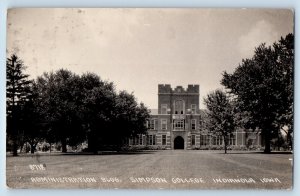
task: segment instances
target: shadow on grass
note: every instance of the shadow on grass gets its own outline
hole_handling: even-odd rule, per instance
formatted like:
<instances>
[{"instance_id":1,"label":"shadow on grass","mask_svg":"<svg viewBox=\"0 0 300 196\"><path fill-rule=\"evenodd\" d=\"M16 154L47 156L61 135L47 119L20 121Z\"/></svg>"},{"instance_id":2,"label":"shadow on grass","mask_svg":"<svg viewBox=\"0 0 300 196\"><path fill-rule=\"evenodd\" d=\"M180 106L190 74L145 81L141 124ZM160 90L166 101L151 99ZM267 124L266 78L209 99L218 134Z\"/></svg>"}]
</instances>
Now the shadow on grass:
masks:
<instances>
[{"instance_id":1,"label":"shadow on grass","mask_svg":"<svg viewBox=\"0 0 300 196\"><path fill-rule=\"evenodd\" d=\"M267 155L278 154L293 154L292 152L288 151L274 151L270 153L265 153L262 151L227 151L227 154L263 154ZM220 152L216 153L219 154L226 154L223 152L224 153Z\"/></svg>"},{"instance_id":2,"label":"shadow on grass","mask_svg":"<svg viewBox=\"0 0 300 196\"><path fill-rule=\"evenodd\" d=\"M158 151L99 151L98 154L95 154L90 152L86 152L72 153L73 152L67 153L61 153L61 155L97 155L95 156L100 155L131 155L148 154L153 154Z\"/></svg>"},{"instance_id":3,"label":"shadow on grass","mask_svg":"<svg viewBox=\"0 0 300 196\"><path fill-rule=\"evenodd\" d=\"M157 151L152 150L154 151L99 151L98 154L95 154L91 152L69 152L65 153L59 152L51 152L53 153L45 152L37 152L33 154L28 154L22 153L17 155L19 156L16 157L29 156L33 156L37 157L42 156L65 156L65 155L70 156L74 156L89 155L94 156L113 155L136 155L149 154L153 154L157 152ZM7 157L13 157L12 154L7 154Z\"/></svg>"}]
</instances>

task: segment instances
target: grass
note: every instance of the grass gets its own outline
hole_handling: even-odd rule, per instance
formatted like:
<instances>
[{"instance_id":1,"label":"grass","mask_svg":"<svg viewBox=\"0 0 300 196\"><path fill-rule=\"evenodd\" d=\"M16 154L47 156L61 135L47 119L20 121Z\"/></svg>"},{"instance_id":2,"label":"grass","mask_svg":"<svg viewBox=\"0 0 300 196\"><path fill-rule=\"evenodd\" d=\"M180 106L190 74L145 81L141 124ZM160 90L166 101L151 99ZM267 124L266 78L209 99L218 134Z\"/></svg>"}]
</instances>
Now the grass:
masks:
<instances>
[{"instance_id":1,"label":"grass","mask_svg":"<svg viewBox=\"0 0 300 196\"><path fill-rule=\"evenodd\" d=\"M290 189L292 185L292 167L291 162L292 154L267 154L247 152L236 152L230 151L229 154L223 154L223 151L203 151L165 150L163 151L150 151L135 153L118 154L106 153L100 155L48 153L29 155L21 155L17 157L7 156L7 183L9 187L14 188L122 188L138 188L145 189L152 188L175 189L242 189L246 188L251 189ZM32 182L31 177L47 177L60 178L67 177L78 178L83 177L96 179L97 183L73 182ZM217 183L212 179L242 179L247 179L252 178L256 183ZM135 178L146 179L151 177L165 179L168 183L144 182L131 182ZM41 164L45 166L45 170L31 170L29 165L39 165ZM277 178L280 182L275 182L263 183L259 180L264 178L273 179ZM195 178L204 180L206 183L194 183ZM113 182L103 182L111 179ZM189 181L191 177L193 181ZM175 179L174 183L171 179ZM178 182L182 179L181 183Z\"/></svg>"}]
</instances>

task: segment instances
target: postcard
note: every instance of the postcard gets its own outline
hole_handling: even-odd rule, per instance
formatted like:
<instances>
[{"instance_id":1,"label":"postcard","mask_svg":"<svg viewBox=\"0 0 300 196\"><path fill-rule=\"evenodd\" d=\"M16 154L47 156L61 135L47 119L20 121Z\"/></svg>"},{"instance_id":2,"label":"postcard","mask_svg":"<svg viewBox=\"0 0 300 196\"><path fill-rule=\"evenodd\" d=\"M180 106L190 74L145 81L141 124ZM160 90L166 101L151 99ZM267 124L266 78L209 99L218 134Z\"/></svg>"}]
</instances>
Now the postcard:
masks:
<instances>
[{"instance_id":1,"label":"postcard","mask_svg":"<svg viewBox=\"0 0 300 196\"><path fill-rule=\"evenodd\" d=\"M6 178L8 188L153 189L275 189L291 190L293 183L294 69L294 11L289 9L234 9L184 8L13 8L8 10L7 25L6 98Z\"/></svg>"}]
</instances>

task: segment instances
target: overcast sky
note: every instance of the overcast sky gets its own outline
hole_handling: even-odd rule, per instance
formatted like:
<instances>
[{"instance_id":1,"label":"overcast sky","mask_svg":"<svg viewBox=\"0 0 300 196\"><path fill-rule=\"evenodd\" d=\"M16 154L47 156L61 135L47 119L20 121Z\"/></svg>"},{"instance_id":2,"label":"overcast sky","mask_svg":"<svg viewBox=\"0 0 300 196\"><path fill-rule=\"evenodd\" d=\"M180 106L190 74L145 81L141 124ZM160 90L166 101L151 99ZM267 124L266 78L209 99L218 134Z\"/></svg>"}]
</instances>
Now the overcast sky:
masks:
<instances>
[{"instance_id":1,"label":"overcast sky","mask_svg":"<svg viewBox=\"0 0 300 196\"><path fill-rule=\"evenodd\" d=\"M158 84L170 84L174 87L180 85L186 88L188 84L200 84L200 108L204 108L203 103L203 97L209 92L222 87L220 83L222 71L232 72L242 59L251 57L256 46L263 42L270 44L280 39L280 37L293 32L294 24L293 20L294 16L292 10L264 9L141 9L47 9L13 9L8 11L7 49L8 55L15 53L22 59L27 67L26 73L30 74L31 78L35 78L44 72L55 71L61 68L66 68L78 74L92 71L105 80L113 81L117 90L126 90L134 93L140 102L144 102L148 107L154 109L158 107L157 98Z\"/></svg>"}]
</instances>

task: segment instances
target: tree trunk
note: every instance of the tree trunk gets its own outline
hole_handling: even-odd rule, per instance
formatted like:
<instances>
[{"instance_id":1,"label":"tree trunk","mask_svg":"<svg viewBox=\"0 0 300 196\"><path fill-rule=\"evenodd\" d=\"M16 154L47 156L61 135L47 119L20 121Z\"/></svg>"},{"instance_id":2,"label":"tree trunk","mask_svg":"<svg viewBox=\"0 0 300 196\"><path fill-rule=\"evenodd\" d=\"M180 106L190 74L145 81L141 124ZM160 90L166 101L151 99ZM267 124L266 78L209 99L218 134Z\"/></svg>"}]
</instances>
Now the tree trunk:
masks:
<instances>
[{"instance_id":1,"label":"tree trunk","mask_svg":"<svg viewBox=\"0 0 300 196\"><path fill-rule=\"evenodd\" d=\"M287 142L290 146L291 149L288 150L293 150L293 143L290 131L288 131L287 134Z\"/></svg>"},{"instance_id":2,"label":"tree trunk","mask_svg":"<svg viewBox=\"0 0 300 196\"><path fill-rule=\"evenodd\" d=\"M227 154L227 139L225 135L224 137L224 146L225 154Z\"/></svg>"},{"instance_id":3,"label":"tree trunk","mask_svg":"<svg viewBox=\"0 0 300 196\"><path fill-rule=\"evenodd\" d=\"M33 144L35 143L30 143L30 148L31 154L34 154L36 146L36 145Z\"/></svg>"},{"instance_id":4,"label":"tree trunk","mask_svg":"<svg viewBox=\"0 0 300 196\"><path fill-rule=\"evenodd\" d=\"M96 144L96 137L91 134L88 139L88 147L89 151L93 153L94 154L98 154L98 152Z\"/></svg>"},{"instance_id":5,"label":"tree trunk","mask_svg":"<svg viewBox=\"0 0 300 196\"><path fill-rule=\"evenodd\" d=\"M18 144L17 146L16 136L13 136L13 156L18 156L17 149L18 151Z\"/></svg>"},{"instance_id":6,"label":"tree trunk","mask_svg":"<svg viewBox=\"0 0 300 196\"><path fill-rule=\"evenodd\" d=\"M62 149L62 153L66 153L67 151L66 142L66 138L62 138L61 141Z\"/></svg>"},{"instance_id":7,"label":"tree trunk","mask_svg":"<svg viewBox=\"0 0 300 196\"><path fill-rule=\"evenodd\" d=\"M270 132L269 131L270 129L266 130L263 131L265 131L264 138L265 142L265 146L264 153L268 153L267 154L271 153L271 149L270 136Z\"/></svg>"},{"instance_id":8,"label":"tree trunk","mask_svg":"<svg viewBox=\"0 0 300 196\"><path fill-rule=\"evenodd\" d=\"M13 156L18 156L18 151L17 153L18 148L17 139L17 133L15 123L16 123L15 121L15 117L13 113L12 116L13 114L12 119L12 127L11 125L12 131L12 135L13 149L12 148L13 152Z\"/></svg>"}]
</instances>

